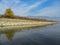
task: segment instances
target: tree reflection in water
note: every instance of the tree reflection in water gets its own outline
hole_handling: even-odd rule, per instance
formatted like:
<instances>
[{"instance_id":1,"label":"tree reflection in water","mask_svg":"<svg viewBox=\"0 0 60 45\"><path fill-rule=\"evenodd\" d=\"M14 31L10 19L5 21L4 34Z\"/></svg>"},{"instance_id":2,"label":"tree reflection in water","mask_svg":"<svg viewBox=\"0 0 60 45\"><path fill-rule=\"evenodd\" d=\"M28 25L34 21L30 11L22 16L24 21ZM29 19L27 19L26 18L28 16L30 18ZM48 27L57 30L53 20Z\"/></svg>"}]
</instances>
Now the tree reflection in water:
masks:
<instances>
[{"instance_id":1,"label":"tree reflection in water","mask_svg":"<svg viewBox=\"0 0 60 45\"><path fill-rule=\"evenodd\" d=\"M6 32L6 36L8 40L12 40L14 36L15 31L11 30L13 31L10 31Z\"/></svg>"},{"instance_id":2,"label":"tree reflection in water","mask_svg":"<svg viewBox=\"0 0 60 45\"><path fill-rule=\"evenodd\" d=\"M6 31L0 31L0 35L3 34L5 34L8 40L11 41L13 39L14 35L17 30L10 30Z\"/></svg>"}]
</instances>

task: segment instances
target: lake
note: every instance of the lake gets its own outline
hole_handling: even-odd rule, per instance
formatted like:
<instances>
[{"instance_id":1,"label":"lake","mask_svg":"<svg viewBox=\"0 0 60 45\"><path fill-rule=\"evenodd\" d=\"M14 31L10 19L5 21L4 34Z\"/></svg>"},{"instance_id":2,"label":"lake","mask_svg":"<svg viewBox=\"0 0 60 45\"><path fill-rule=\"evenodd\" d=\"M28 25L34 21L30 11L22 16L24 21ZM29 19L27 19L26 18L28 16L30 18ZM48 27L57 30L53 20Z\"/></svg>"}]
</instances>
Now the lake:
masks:
<instances>
[{"instance_id":1,"label":"lake","mask_svg":"<svg viewBox=\"0 0 60 45\"><path fill-rule=\"evenodd\" d=\"M21 29L13 30L5 32L3 32L1 33L0 31L0 45L60 45L60 23L58 24L51 25L40 27L31 28Z\"/></svg>"}]
</instances>

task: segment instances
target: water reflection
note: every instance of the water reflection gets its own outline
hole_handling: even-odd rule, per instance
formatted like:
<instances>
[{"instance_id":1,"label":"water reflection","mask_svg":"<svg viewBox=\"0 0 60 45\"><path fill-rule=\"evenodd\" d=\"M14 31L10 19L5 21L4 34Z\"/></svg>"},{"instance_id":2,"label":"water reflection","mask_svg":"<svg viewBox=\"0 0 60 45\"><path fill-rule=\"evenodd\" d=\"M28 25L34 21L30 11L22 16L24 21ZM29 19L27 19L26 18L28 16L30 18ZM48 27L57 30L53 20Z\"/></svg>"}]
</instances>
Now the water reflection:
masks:
<instances>
[{"instance_id":1,"label":"water reflection","mask_svg":"<svg viewBox=\"0 0 60 45\"><path fill-rule=\"evenodd\" d=\"M0 35L4 34L10 42L13 38L16 31L14 30L7 30L9 31L4 32L6 31L0 31Z\"/></svg>"},{"instance_id":2,"label":"water reflection","mask_svg":"<svg viewBox=\"0 0 60 45\"><path fill-rule=\"evenodd\" d=\"M42 27L37 26L37 27L28 28L18 29L20 28L16 29L6 29L8 30L4 29L7 31L0 31L0 35L3 34L6 36L9 41L12 41L14 36L16 32L18 32L22 33L19 31L26 30L24 31L34 29L43 28L47 26L40 26Z\"/></svg>"},{"instance_id":3,"label":"water reflection","mask_svg":"<svg viewBox=\"0 0 60 45\"><path fill-rule=\"evenodd\" d=\"M14 35L15 31L8 31L7 33L6 31L6 36L8 40L12 40Z\"/></svg>"},{"instance_id":4,"label":"water reflection","mask_svg":"<svg viewBox=\"0 0 60 45\"><path fill-rule=\"evenodd\" d=\"M57 25L46 26L46 27L28 28L28 29L17 29L16 31L14 28L13 30L9 30L5 32L0 32L0 35L3 35L4 34L4 38L0 38L0 39L2 39L2 40L0 40L1 42L0 42L0 45L60 45L60 24L57 24ZM2 42L2 40L4 41L4 40L9 40L4 42ZM2 37L2 36L1 36ZM6 38L5 37L6 37ZM4 38L5 38L5 39ZM4 39L4 40L3 40Z\"/></svg>"}]
</instances>

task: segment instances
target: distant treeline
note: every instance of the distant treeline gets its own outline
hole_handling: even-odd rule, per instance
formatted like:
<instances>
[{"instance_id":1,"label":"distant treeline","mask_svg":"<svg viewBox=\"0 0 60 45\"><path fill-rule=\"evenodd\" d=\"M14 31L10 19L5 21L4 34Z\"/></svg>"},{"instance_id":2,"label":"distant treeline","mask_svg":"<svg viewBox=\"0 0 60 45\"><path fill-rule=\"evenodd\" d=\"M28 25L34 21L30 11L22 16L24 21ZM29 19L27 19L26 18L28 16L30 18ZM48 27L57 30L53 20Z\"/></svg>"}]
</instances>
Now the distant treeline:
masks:
<instances>
[{"instance_id":1,"label":"distant treeline","mask_svg":"<svg viewBox=\"0 0 60 45\"><path fill-rule=\"evenodd\" d=\"M0 18L7 18L18 19L30 20L31 20L34 21L32 20L39 21L51 21L53 20L41 19L35 18L31 18L25 17L15 16L12 10L10 9L12 8L7 8L9 9L6 9L5 13L2 15L0 15Z\"/></svg>"},{"instance_id":2,"label":"distant treeline","mask_svg":"<svg viewBox=\"0 0 60 45\"><path fill-rule=\"evenodd\" d=\"M34 21L32 20L37 21L45 21L43 22L47 21L51 22L49 21L53 22L53 20L42 19L34 18L23 17L19 16L13 16L15 17L11 17L11 19L21 19L26 20L30 20ZM3 16L5 15L0 15L0 18L10 18L8 17Z\"/></svg>"}]
</instances>

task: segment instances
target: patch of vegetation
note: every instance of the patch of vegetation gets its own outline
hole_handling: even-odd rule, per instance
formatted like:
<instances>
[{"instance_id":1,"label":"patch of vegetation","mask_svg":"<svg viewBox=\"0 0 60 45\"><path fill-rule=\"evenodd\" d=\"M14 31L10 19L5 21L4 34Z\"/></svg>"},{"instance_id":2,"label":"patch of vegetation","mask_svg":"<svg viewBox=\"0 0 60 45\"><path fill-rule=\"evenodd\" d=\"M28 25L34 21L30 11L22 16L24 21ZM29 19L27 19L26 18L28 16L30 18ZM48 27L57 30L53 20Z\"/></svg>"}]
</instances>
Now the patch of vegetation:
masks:
<instances>
[{"instance_id":1,"label":"patch of vegetation","mask_svg":"<svg viewBox=\"0 0 60 45\"><path fill-rule=\"evenodd\" d=\"M14 16L14 14L12 10L10 9L12 8L7 8L9 9L6 9L4 16L8 18L13 18Z\"/></svg>"},{"instance_id":2,"label":"patch of vegetation","mask_svg":"<svg viewBox=\"0 0 60 45\"><path fill-rule=\"evenodd\" d=\"M27 20L36 21L43 21L46 22L44 21L49 22L47 21L52 22L54 22L52 20L42 19L35 18L31 18L25 17L15 16L12 10L10 9L12 8L8 8L8 10L7 8L4 14L5 15L0 15L0 18L6 18L17 19Z\"/></svg>"}]
</instances>

